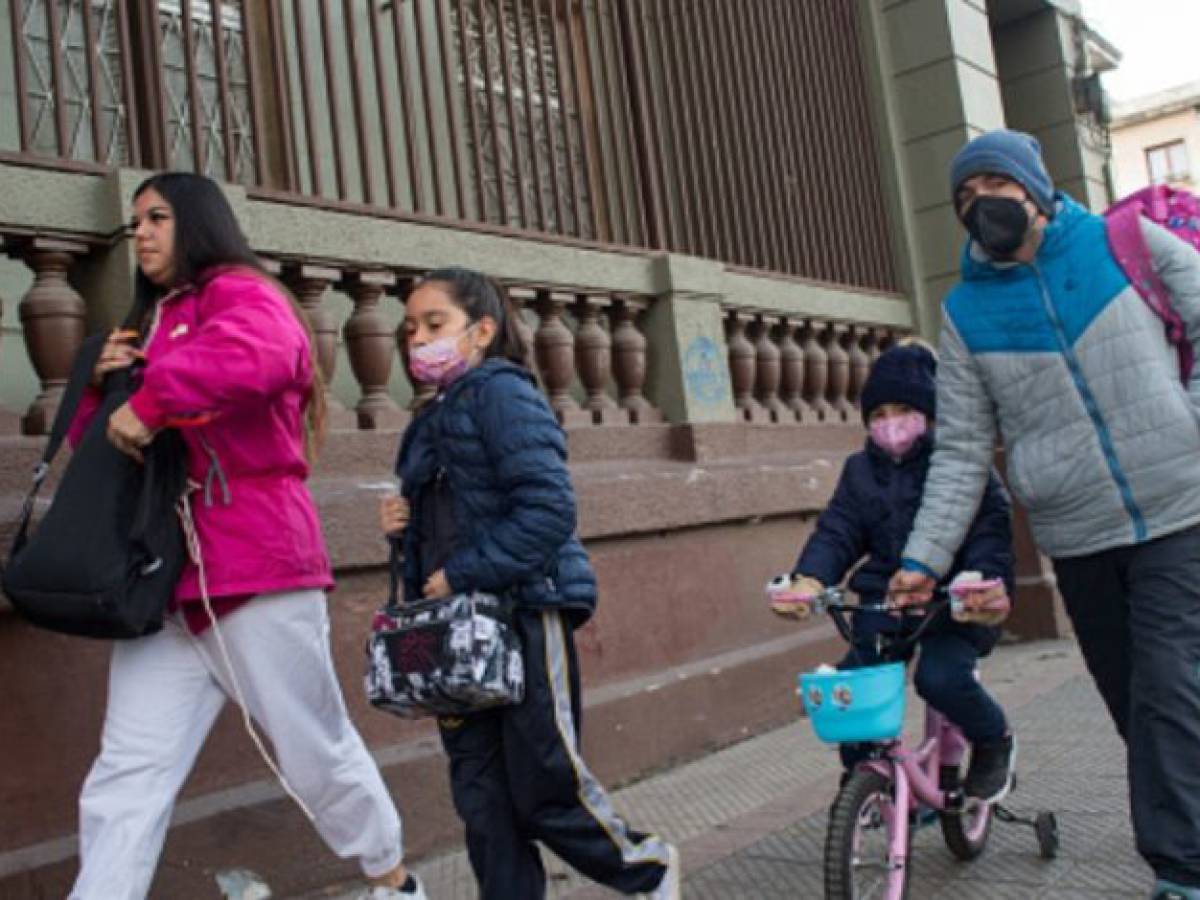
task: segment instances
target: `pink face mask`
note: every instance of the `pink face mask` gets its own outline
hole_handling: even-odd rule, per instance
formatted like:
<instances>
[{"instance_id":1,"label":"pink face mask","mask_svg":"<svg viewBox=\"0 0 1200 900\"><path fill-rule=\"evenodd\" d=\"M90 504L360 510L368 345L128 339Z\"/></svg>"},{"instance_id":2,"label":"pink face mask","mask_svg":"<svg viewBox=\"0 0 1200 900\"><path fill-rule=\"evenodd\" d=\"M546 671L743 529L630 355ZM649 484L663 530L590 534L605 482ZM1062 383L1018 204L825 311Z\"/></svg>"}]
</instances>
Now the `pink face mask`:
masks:
<instances>
[{"instance_id":1,"label":"pink face mask","mask_svg":"<svg viewBox=\"0 0 1200 900\"><path fill-rule=\"evenodd\" d=\"M435 385L442 388L447 387L463 375L470 367L470 360L461 354L458 348L459 341L470 329L463 334L442 338L419 347L411 349L409 353L409 370L415 380L424 384Z\"/></svg>"},{"instance_id":2,"label":"pink face mask","mask_svg":"<svg viewBox=\"0 0 1200 900\"><path fill-rule=\"evenodd\" d=\"M871 438L877 446L893 457L898 458L908 452L927 431L927 420L923 413L912 412L875 419L870 424L869 429Z\"/></svg>"}]
</instances>

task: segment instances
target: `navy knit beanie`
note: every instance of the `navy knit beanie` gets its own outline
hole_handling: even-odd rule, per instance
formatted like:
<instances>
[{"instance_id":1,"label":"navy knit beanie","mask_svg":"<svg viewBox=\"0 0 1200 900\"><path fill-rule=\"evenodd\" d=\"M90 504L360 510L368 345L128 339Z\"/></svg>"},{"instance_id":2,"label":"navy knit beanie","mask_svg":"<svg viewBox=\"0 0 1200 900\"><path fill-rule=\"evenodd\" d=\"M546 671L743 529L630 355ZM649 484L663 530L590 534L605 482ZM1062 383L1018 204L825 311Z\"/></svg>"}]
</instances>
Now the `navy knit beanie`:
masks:
<instances>
[{"instance_id":1,"label":"navy knit beanie","mask_svg":"<svg viewBox=\"0 0 1200 900\"><path fill-rule=\"evenodd\" d=\"M984 134L967 143L952 160L950 179L951 194L957 208L957 193L963 182L972 177L983 174L1003 175L1022 185L1036 205L1049 217L1054 213L1054 185L1042 159L1040 143L1032 136L1022 132L1005 129L998 129Z\"/></svg>"},{"instance_id":2,"label":"navy knit beanie","mask_svg":"<svg viewBox=\"0 0 1200 900\"><path fill-rule=\"evenodd\" d=\"M889 348L877 359L870 371L862 392L861 405L864 422L868 422L871 414L876 408L886 403L903 403L923 413L931 419L936 418L936 359L930 351L918 345L906 345Z\"/></svg>"}]
</instances>

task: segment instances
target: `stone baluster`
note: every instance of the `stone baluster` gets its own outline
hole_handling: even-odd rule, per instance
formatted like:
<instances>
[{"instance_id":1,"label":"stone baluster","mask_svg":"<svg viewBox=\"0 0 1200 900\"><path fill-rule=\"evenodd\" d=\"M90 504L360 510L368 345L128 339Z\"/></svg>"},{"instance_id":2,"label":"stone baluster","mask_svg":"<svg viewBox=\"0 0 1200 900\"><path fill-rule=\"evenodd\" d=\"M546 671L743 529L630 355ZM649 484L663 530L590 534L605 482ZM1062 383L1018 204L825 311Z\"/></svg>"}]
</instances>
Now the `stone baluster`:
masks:
<instances>
[{"instance_id":1,"label":"stone baluster","mask_svg":"<svg viewBox=\"0 0 1200 900\"><path fill-rule=\"evenodd\" d=\"M612 367L612 345L611 338L601 322L602 311L612 306L612 299L604 295L580 295L574 307L578 323L576 338L576 365L586 396L583 407L591 412L593 423L601 425L616 424L621 411L607 391Z\"/></svg>"},{"instance_id":2,"label":"stone baluster","mask_svg":"<svg viewBox=\"0 0 1200 900\"><path fill-rule=\"evenodd\" d=\"M772 339L772 330L780 323L780 317L758 314L756 322L756 339L754 343L756 359L756 398L773 422L784 422L789 417L790 411L781 399L780 392L782 377L781 350Z\"/></svg>"},{"instance_id":3,"label":"stone baluster","mask_svg":"<svg viewBox=\"0 0 1200 900\"><path fill-rule=\"evenodd\" d=\"M344 280L355 309L345 324L343 332L352 371L362 390L362 395L355 409L359 428L374 429L403 426L408 418L390 396L388 388L396 349L394 333L379 304L386 289L395 285L396 279L392 272L353 272Z\"/></svg>"},{"instance_id":4,"label":"stone baluster","mask_svg":"<svg viewBox=\"0 0 1200 900\"><path fill-rule=\"evenodd\" d=\"M881 354L880 344L881 336L881 330L877 327L870 327L866 329L866 334L863 345L869 360L869 365L873 366L875 362Z\"/></svg>"},{"instance_id":5,"label":"stone baluster","mask_svg":"<svg viewBox=\"0 0 1200 900\"><path fill-rule=\"evenodd\" d=\"M785 317L780 322L781 397L790 414L790 420L806 422L815 417L814 413L806 404L803 397L805 382L805 359L804 352L796 341L794 335L800 323Z\"/></svg>"},{"instance_id":6,"label":"stone baluster","mask_svg":"<svg viewBox=\"0 0 1200 900\"><path fill-rule=\"evenodd\" d=\"M49 433L58 404L61 400L74 359L85 335L86 308L83 300L70 284L67 275L72 263L89 250L85 244L34 237L20 249L20 256L34 274L34 281L18 305L18 313L29 358L40 382L40 391L21 420L23 434L40 435Z\"/></svg>"},{"instance_id":7,"label":"stone baluster","mask_svg":"<svg viewBox=\"0 0 1200 900\"><path fill-rule=\"evenodd\" d=\"M850 357L844 346L844 341L848 326L838 323L828 323L823 336L823 343L827 351L829 360L829 378L827 388L827 399L835 417L845 421L850 419L852 411L848 398L850 375Z\"/></svg>"},{"instance_id":8,"label":"stone baluster","mask_svg":"<svg viewBox=\"0 0 1200 900\"><path fill-rule=\"evenodd\" d=\"M537 308L539 315L539 326L534 337L535 351L538 368L552 408L561 423L565 426L589 424L592 419L590 411L583 411L570 393L575 374L575 339L562 317L567 305L574 300L570 295L542 290L537 295Z\"/></svg>"},{"instance_id":9,"label":"stone baluster","mask_svg":"<svg viewBox=\"0 0 1200 900\"><path fill-rule=\"evenodd\" d=\"M865 343L870 340L870 330L862 326L851 326L847 331L846 343L849 356L850 377L847 399L849 404L856 409L860 407L862 391L871 366L871 360L865 348Z\"/></svg>"},{"instance_id":10,"label":"stone baluster","mask_svg":"<svg viewBox=\"0 0 1200 900\"><path fill-rule=\"evenodd\" d=\"M647 340L638 327L638 318L648 307L648 301L629 297L616 298L610 310L612 335L613 376L618 388L619 405L627 414L629 421L633 424L648 424L662 421L662 415L646 398L643 394L647 371Z\"/></svg>"},{"instance_id":11,"label":"stone baluster","mask_svg":"<svg viewBox=\"0 0 1200 900\"><path fill-rule=\"evenodd\" d=\"M534 356L534 329L529 323L527 316L527 311L532 311L536 304L536 293L533 289L516 286L507 288L507 293L510 300L515 317L515 326L525 351L528 363L531 367L535 365Z\"/></svg>"},{"instance_id":12,"label":"stone baluster","mask_svg":"<svg viewBox=\"0 0 1200 900\"><path fill-rule=\"evenodd\" d=\"M743 419L751 422L769 420L768 412L754 399L757 376L757 355L755 347L748 338L746 333L747 325L754 320L754 314L730 308L726 315L728 355L734 402Z\"/></svg>"},{"instance_id":13,"label":"stone baluster","mask_svg":"<svg viewBox=\"0 0 1200 900\"><path fill-rule=\"evenodd\" d=\"M825 396L829 379L829 358L827 352L818 339L818 331L824 326L814 320L807 320L803 328L801 346L805 359L805 400L820 421L830 417L831 410Z\"/></svg>"},{"instance_id":14,"label":"stone baluster","mask_svg":"<svg viewBox=\"0 0 1200 900\"><path fill-rule=\"evenodd\" d=\"M281 275L284 283L294 294L308 320L314 336L317 360L325 386L325 395L327 422L331 428L354 428L357 417L337 399L332 390L337 358L337 326L332 312L324 302L328 288L342 278L342 272L338 269L296 262L283 265Z\"/></svg>"}]
</instances>

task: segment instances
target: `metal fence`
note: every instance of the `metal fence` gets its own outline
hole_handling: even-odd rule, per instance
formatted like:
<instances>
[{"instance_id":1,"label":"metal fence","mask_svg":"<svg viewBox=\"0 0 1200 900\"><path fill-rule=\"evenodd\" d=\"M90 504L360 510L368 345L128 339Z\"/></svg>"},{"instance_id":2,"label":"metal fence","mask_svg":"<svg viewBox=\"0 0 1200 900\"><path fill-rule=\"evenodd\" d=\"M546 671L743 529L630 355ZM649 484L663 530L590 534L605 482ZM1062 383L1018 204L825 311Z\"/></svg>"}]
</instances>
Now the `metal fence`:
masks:
<instances>
[{"instance_id":1,"label":"metal fence","mask_svg":"<svg viewBox=\"0 0 1200 900\"><path fill-rule=\"evenodd\" d=\"M13 94L0 100L0 148L7 120L16 124L14 142L0 156L25 162L92 169L123 165L197 170L275 197L615 246L684 252L744 267L879 291L898 289L857 22L857 4L844 0L287 0L15 0L8 5Z\"/></svg>"}]
</instances>

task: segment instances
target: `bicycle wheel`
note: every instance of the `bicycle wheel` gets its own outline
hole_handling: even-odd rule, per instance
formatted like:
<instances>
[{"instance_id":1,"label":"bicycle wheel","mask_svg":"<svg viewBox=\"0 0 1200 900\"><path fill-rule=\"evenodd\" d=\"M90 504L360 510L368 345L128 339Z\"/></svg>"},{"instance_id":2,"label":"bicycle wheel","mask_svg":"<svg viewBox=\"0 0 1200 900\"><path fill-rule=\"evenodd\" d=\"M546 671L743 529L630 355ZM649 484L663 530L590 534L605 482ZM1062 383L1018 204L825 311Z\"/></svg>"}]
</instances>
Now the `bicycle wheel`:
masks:
<instances>
[{"instance_id":1,"label":"bicycle wheel","mask_svg":"<svg viewBox=\"0 0 1200 900\"><path fill-rule=\"evenodd\" d=\"M956 813L942 813L940 817L944 840L953 855L962 861L972 861L985 850L991 831L993 820L992 805L975 802L967 802L962 810ZM957 789L960 783L960 773L956 767L943 767L940 774L940 783L943 790Z\"/></svg>"},{"instance_id":2,"label":"bicycle wheel","mask_svg":"<svg viewBox=\"0 0 1200 900\"><path fill-rule=\"evenodd\" d=\"M889 858L890 827L896 821L891 780L876 771L860 770L854 773L843 787L831 809L825 849L824 874L826 900L906 900L912 860L906 854L906 864L895 868ZM912 830L908 832L910 846Z\"/></svg>"}]
</instances>

